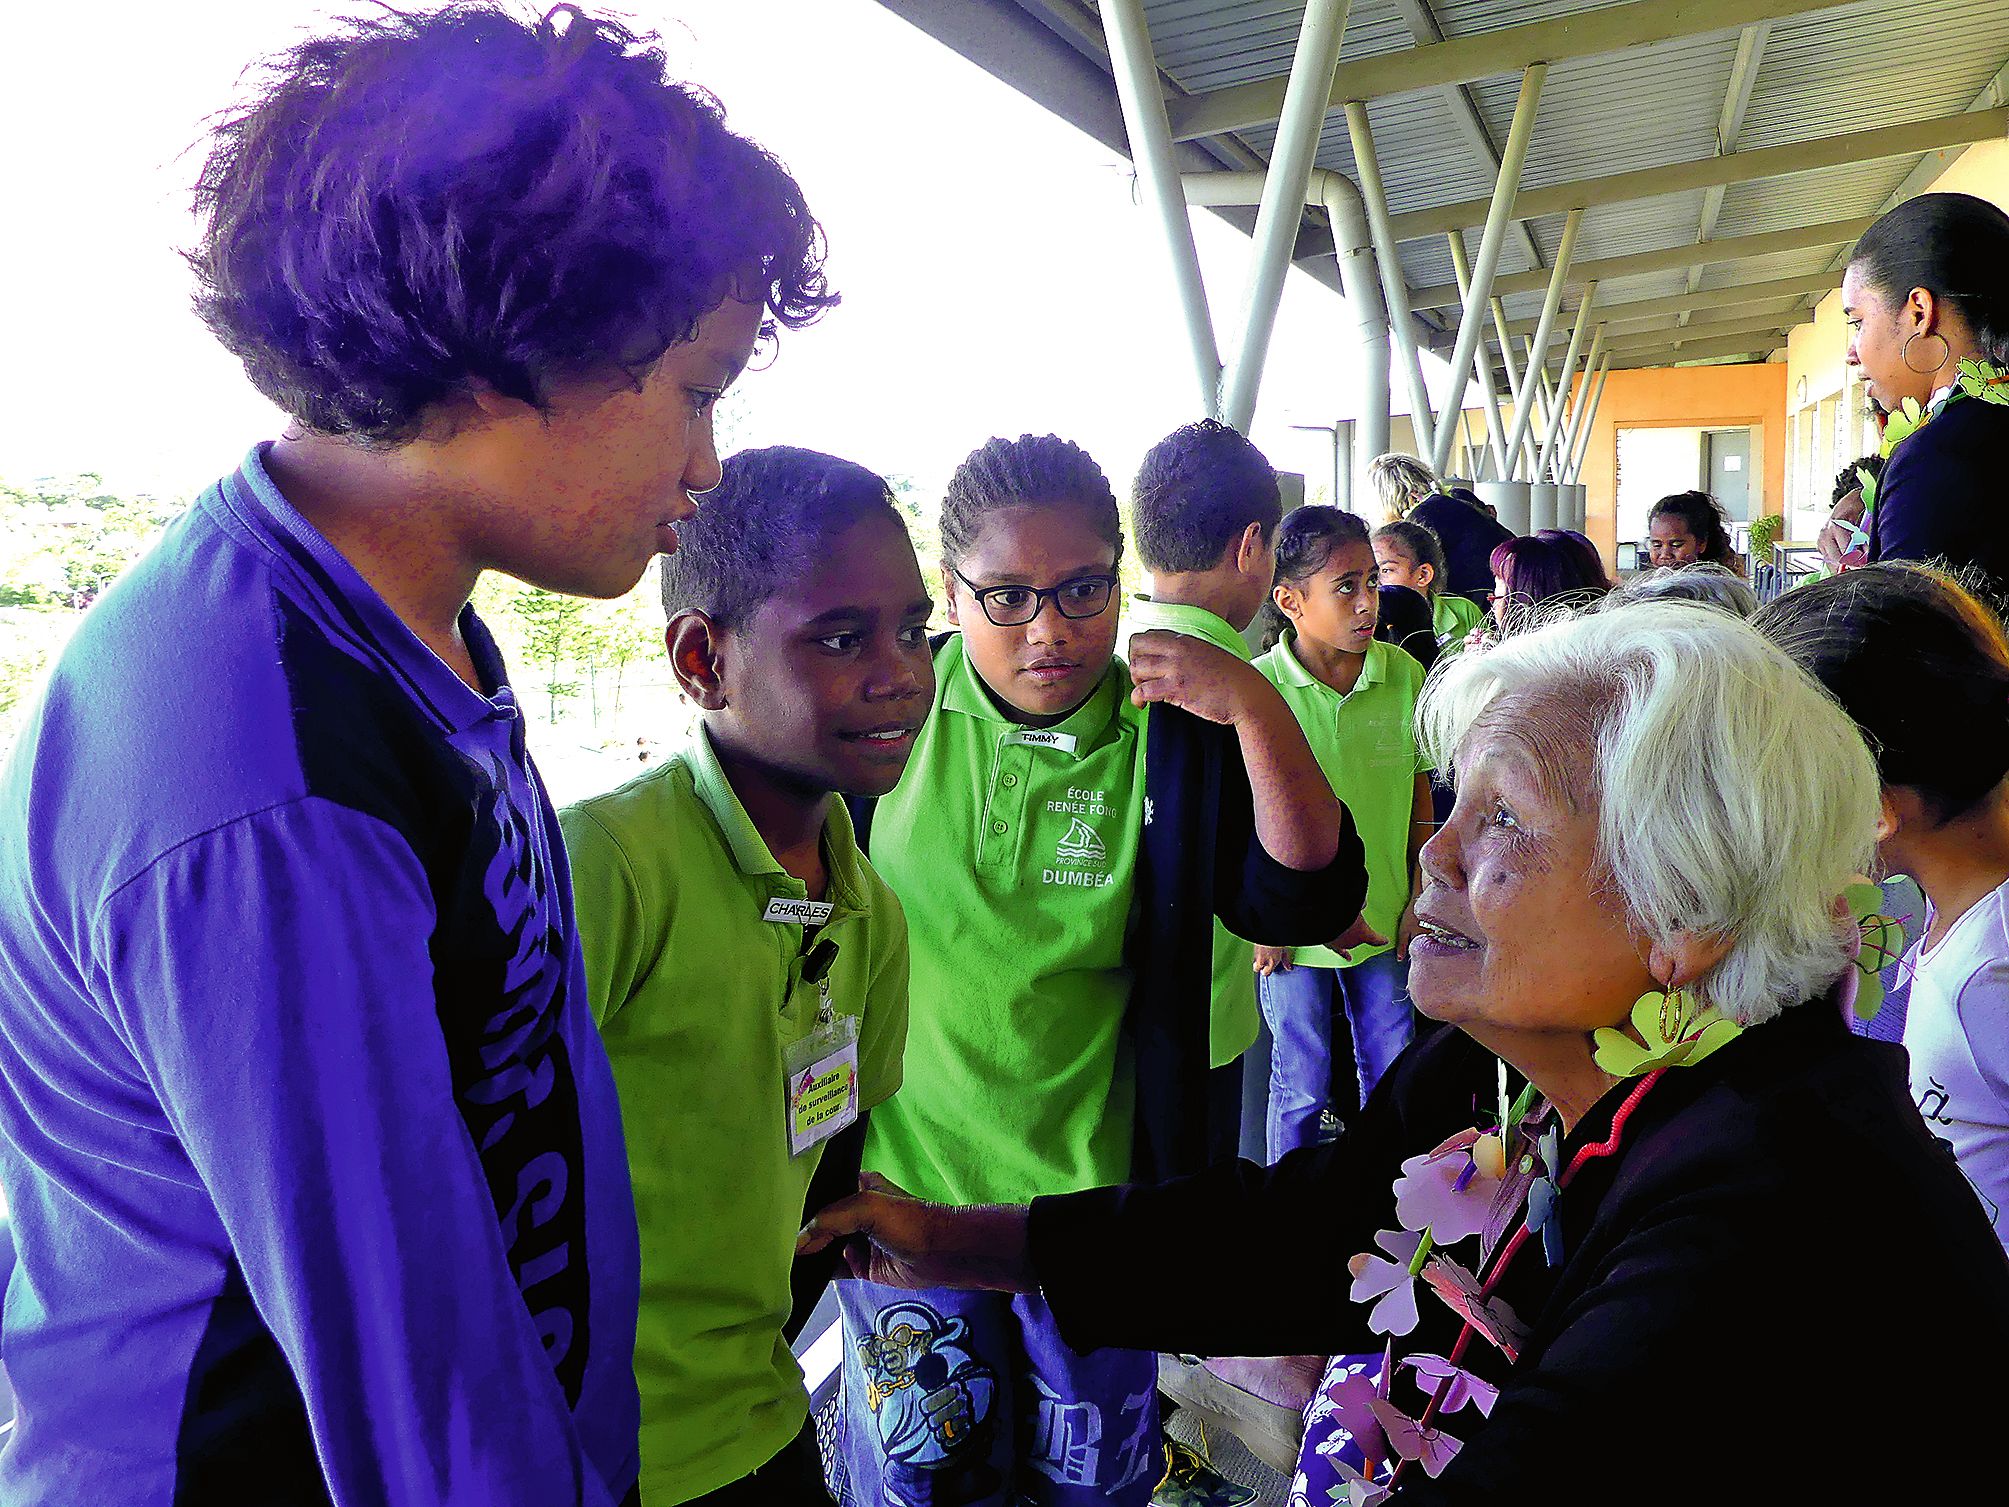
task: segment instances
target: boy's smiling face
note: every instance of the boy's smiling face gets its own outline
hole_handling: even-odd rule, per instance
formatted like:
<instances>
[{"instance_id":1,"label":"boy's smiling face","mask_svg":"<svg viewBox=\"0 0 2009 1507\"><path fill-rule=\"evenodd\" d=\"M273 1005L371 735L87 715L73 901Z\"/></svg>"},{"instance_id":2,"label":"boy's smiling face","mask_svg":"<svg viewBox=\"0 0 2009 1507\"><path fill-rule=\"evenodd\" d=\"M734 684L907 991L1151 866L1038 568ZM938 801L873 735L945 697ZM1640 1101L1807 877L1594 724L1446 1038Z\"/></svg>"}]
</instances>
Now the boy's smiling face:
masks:
<instances>
[{"instance_id":1,"label":"boy's smiling face","mask_svg":"<svg viewBox=\"0 0 2009 1507\"><path fill-rule=\"evenodd\" d=\"M897 784L931 704L935 680L926 627L932 608L909 537L897 517L888 511L870 514L818 544L810 570L763 601L735 628L720 628L696 613L680 613L668 632L672 660L685 690L710 713L714 735L773 779L808 797L833 792L870 797L882 796ZM697 685L685 668L693 622L709 635L713 680Z\"/></svg>"}]
</instances>

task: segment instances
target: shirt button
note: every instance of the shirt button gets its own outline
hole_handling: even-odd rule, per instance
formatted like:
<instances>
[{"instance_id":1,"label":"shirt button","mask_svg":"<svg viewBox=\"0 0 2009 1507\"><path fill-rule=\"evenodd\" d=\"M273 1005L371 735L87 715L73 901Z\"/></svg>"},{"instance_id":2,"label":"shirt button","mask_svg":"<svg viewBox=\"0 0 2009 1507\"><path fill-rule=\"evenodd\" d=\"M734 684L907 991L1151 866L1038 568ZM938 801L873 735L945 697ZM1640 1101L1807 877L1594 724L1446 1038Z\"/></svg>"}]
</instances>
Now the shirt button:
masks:
<instances>
[{"instance_id":1,"label":"shirt button","mask_svg":"<svg viewBox=\"0 0 2009 1507\"><path fill-rule=\"evenodd\" d=\"M992 825L993 834L1002 835L1008 831L1007 823L1003 821L995 821Z\"/></svg>"},{"instance_id":2,"label":"shirt button","mask_svg":"<svg viewBox=\"0 0 2009 1507\"><path fill-rule=\"evenodd\" d=\"M1008 788L1015 787L1018 782L1018 775L1008 772L1003 775L1002 783Z\"/></svg>"}]
</instances>

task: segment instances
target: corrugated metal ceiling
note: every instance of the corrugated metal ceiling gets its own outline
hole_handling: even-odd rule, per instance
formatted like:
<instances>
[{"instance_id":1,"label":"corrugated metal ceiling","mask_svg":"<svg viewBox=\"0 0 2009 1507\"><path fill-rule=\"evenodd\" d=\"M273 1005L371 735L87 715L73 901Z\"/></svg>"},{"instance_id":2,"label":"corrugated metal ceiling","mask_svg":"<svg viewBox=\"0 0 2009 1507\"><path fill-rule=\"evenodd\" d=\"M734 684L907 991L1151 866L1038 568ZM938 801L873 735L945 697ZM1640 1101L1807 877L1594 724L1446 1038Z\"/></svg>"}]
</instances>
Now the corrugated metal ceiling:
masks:
<instances>
[{"instance_id":1,"label":"corrugated metal ceiling","mask_svg":"<svg viewBox=\"0 0 2009 1507\"><path fill-rule=\"evenodd\" d=\"M1866 0L1775 23L1769 29L1737 149L1748 150L1865 128L1945 116L1965 109L2009 58L2009 4L2002 0ZM1522 181L1528 189L1710 157L1739 44L1735 30L1555 64L1550 68ZM1157 0L1145 7L1161 69L1180 91L1196 93L1287 74L1303 5L1285 0ZM1398 214L1488 196L1494 176L1460 128L1442 90L1374 98L1368 111L1392 211ZM1917 159L1892 159L1733 185L1724 193L1716 237L1750 234L1878 211ZM1576 256L1581 261L1694 243L1705 196L1690 191L1587 210ZM1430 9L1444 37L1453 39L1601 8L1622 0L1435 0ZM1354 0L1341 57L1350 60L1406 50L1414 41L1397 0ZM1815 272L1831 265L1833 251L1813 250L1707 267L1704 288ZM1512 73L1465 86L1495 144L1504 141L1520 86ZM1402 270L1412 286L1451 282L1449 250L1438 236L1402 245ZM1599 301L1637 300L1682 291L1688 274L1674 271L1609 284ZM1333 111L1322 131L1318 165L1357 177L1344 118ZM1563 219L1556 215L1529 224L1546 261L1553 258ZM1510 318L1528 318L1540 308L1539 293L1507 299ZM1237 134L1267 158L1275 131L1265 126ZM1528 270L1525 250L1513 237L1501 262L1504 272Z\"/></svg>"}]
</instances>

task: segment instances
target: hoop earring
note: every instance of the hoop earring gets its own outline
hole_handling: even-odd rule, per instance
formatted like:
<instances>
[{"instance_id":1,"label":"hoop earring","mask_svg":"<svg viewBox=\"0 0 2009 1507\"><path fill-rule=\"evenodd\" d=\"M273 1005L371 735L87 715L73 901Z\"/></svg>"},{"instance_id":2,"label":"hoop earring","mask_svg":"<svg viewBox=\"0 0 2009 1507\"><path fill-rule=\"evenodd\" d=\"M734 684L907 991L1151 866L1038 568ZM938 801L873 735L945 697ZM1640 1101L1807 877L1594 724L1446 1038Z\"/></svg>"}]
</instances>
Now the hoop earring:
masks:
<instances>
[{"instance_id":1,"label":"hoop earring","mask_svg":"<svg viewBox=\"0 0 2009 1507\"><path fill-rule=\"evenodd\" d=\"M1950 357L1950 345L1943 336L1937 332L1916 331L1902 344L1900 358L1907 369L1918 375L1934 375L1944 367ZM1941 340L1942 346L1942 356L1931 368L1919 368L1910 361L1909 354L1912 343L1922 335Z\"/></svg>"}]
</instances>

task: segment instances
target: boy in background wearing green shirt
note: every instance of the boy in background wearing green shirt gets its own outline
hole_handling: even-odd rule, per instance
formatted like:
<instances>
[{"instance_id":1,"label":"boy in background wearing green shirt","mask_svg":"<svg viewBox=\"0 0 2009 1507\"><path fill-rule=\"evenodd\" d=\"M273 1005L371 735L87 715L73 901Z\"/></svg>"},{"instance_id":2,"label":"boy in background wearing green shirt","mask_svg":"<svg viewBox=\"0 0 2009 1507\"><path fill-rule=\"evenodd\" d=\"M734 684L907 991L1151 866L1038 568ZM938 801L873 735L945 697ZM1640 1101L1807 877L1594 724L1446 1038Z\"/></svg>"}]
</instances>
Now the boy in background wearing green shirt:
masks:
<instances>
[{"instance_id":1,"label":"boy in background wearing green shirt","mask_svg":"<svg viewBox=\"0 0 2009 1507\"><path fill-rule=\"evenodd\" d=\"M1359 516L1328 506L1306 506L1291 512L1278 532L1274 611L1288 624L1279 642L1255 663L1291 706L1335 791L1354 814L1369 871L1364 927L1319 948L1256 948L1260 1003L1273 1037L1267 1150L1271 1161L1318 1140L1320 1119L1332 1097L1334 1017L1341 1009L1353 1037L1361 1103L1412 1035L1414 1014L1406 993L1406 955L1412 932L1417 856L1434 828L1430 778L1414 736L1414 710L1425 672L1407 652L1374 638L1378 603L1377 563L1366 526Z\"/></svg>"},{"instance_id":2,"label":"boy in background wearing green shirt","mask_svg":"<svg viewBox=\"0 0 2009 1507\"><path fill-rule=\"evenodd\" d=\"M642 1298L635 1362L642 1400L641 1491L646 1503L791 1504L829 1501L801 1374L789 1347L791 1309L815 1298L834 1263L795 1271L792 1245L805 1211L855 1188L867 1111L899 1087L907 1014L908 946L899 902L860 854L841 795L878 796L897 783L930 707L934 678L926 627L932 605L887 484L862 467L810 451L778 447L733 456L662 569L668 652L680 688L703 712L688 748L617 790L563 812L590 997L619 1085L641 1236Z\"/></svg>"},{"instance_id":3,"label":"boy in background wearing green shirt","mask_svg":"<svg viewBox=\"0 0 2009 1507\"><path fill-rule=\"evenodd\" d=\"M1110 483L1083 450L1052 435L990 440L958 468L942 505L943 579L954 633L936 651L937 702L906 775L872 815L871 852L904 904L913 934L913 1021L904 1087L872 1120L865 1165L895 1186L945 1203L1012 1201L1130 1179L1141 1168L1195 1171L1207 1155L1211 920L1217 912L1244 934L1280 941L1336 935L1357 913L1364 888L1357 841L1282 698L1237 655L1187 634L1140 632L1128 667L1115 654L1121 529ZM1131 1351L1074 1352L1037 1295L902 1290L849 1280L838 1284L845 1325L845 1458L854 1499L877 1504L1145 1504L1165 1470L1156 1409L1156 1356Z\"/></svg>"}]
</instances>

